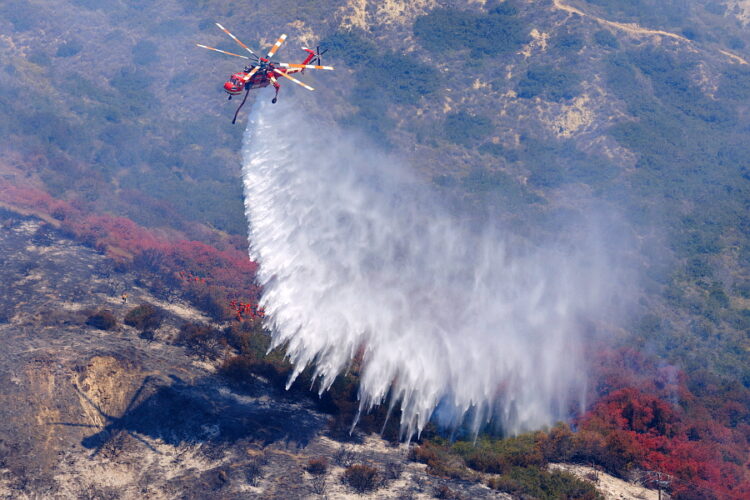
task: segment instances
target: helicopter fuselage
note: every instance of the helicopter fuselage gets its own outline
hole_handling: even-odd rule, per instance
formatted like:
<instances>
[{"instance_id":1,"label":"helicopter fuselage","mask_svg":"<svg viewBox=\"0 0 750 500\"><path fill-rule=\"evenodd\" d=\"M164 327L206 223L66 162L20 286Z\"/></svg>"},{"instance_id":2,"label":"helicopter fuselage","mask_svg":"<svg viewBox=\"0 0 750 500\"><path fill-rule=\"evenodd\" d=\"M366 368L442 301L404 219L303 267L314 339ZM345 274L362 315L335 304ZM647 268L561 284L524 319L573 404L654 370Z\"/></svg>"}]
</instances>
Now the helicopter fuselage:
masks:
<instances>
[{"instance_id":1,"label":"helicopter fuselage","mask_svg":"<svg viewBox=\"0 0 750 500\"><path fill-rule=\"evenodd\" d=\"M250 89L264 88L272 84L275 77L274 71L278 71L287 74L291 74L304 71L300 69L277 68L276 63L272 62L267 59L261 58L262 65L261 70L256 72L249 80L246 80L248 73L253 69L247 66L244 71L233 74L223 87L226 93L232 96L241 94L244 91ZM305 65L310 63L315 56L315 52L309 49L304 49L309 53L301 64Z\"/></svg>"}]
</instances>

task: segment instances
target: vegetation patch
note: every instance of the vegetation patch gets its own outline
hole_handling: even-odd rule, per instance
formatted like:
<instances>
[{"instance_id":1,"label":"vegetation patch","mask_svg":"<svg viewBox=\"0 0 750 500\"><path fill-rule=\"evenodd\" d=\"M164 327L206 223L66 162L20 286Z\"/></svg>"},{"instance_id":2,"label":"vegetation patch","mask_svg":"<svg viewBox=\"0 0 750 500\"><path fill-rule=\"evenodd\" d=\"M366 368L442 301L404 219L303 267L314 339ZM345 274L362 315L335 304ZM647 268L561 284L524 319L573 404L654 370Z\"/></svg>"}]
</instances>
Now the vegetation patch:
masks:
<instances>
[{"instance_id":1,"label":"vegetation patch","mask_svg":"<svg viewBox=\"0 0 750 500\"><path fill-rule=\"evenodd\" d=\"M95 328L102 330L111 330L117 327L117 321L112 311L105 309L101 309L89 315L86 320L86 324Z\"/></svg>"},{"instance_id":2,"label":"vegetation patch","mask_svg":"<svg viewBox=\"0 0 750 500\"><path fill-rule=\"evenodd\" d=\"M581 79L579 75L571 71L556 68L551 65L540 65L528 69L525 75L518 84L518 88L517 92L519 97L527 99L538 97L542 97L549 101L558 102L571 99L579 95Z\"/></svg>"},{"instance_id":3,"label":"vegetation patch","mask_svg":"<svg viewBox=\"0 0 750 500\"><path fill-rule=\"evenodd\" d=\"M573 498L581 500L600 500L604 498L592 484L569 473L560 471L548 471L535 467L514 467L502 475L491 478L487 483L491 488L514 495L525 497L529 496L535 498L547 500L554 500L564 498Z\"/></svg>"},{"instance_id":4,"label":"vegetation patch","mask_svg":"<svg viewBox=\"0 0 750 500\"><path fill-rule=\"evenodd\" d=\"M324 457L317 457L309 460L305 468L310 474L317 475L322 475L326 473L329 466L328 459Z\"/></svg>"},{"instance_id":5,"label":"vegetation patch","mask_svg":"<svg viewBox=\"0 0 750 500\"><path fill-rule=\"evenodd\" d=\"M343 59L346 64L355 70L356 83L351 92L350 102L357 107L357 111L343 120L343 126L352 125L370 132L374 139L384 141L395 124L387 113L388 107L383 103L409 104L416 105L422 97L430 94L437 90L439 83L439 73L431 66L423 63L413 57L408 57L398 52L384 51L367 38L367 34L360 30L347 30L334 33L321 41L321 45L326 47Z\"/></svg>"},{"instance_id":6,"label":"vegetation patch","mask_svg":"<svg viewBox=\"0 0 750 500\"><path fill-rule=\"evenodd\" d=\"M472 57L492 57L515 52L528 41L529 37L524 25L517 16L517 10L511 2L504 2L490 7L486 13L454 9L437 9L417 18L414 25L414 33L416 38L426 49L439 52L460 49L469 49Z\"/></svg>"},{"instance_id":7,"label":"vegetation patch","mask_svg":"<svg viewBox=\"0 0 750 500\"><path fill-rule=\"evenodd\" d=\"M379 471L374 467L361 464L356 464L345 469L342 480L358 493L365 493L373 491L379 487L381 480Z\"/></svg>"},{"instance_id":8,"label":"vegetation patch","mask_svg":"<svg viewBox=\"0 0 750 500\"><path fill-rule=\"evenodd\" d=\"M600 7L608 18L615 21L635 22L652 28L682 26L690 15L692 9L690 3L682 0L630 0L626 2L618 0L587 0L587 3Z\"/></svg>"},{"instance_id":9,"label":"vegetation patch","mask_svg":"<svg viewBox=\"0 0 750 500\"><path fill-rule=\"evenodd\" d=\"M152 304L144 303L128 311L124 318L123 323L143 331L148 330L155 330L160 326L164 318L164 312Z\"/></svg>"},{"instance_id":10,"label":"vegetation patch","mask_svg":"<svg viewBox=\"0 0 750 500\"><path fill-rule=\"evenodd\" d=\"M177 340L178 345L184 345L190 352L203 358L212 359L217 357L222 347L226 344L221 332L208 325L195 323L186 323L181 328Z\"/></svg>"},{"instance_id":11,"label":"vegetation patch","mask_svg":"<svg viewBox=\"0 0 750 500\"><path fill-rule=\"evenodd\" d=\"M485 116L479 115L474 115L461 111L459 112L451 113L446 116L444 127L444 132L447 138L454 143L466 146L470 146L481 142L491 135L493 130L493 126L491 120Z\"/></svg>"}]
</instances>

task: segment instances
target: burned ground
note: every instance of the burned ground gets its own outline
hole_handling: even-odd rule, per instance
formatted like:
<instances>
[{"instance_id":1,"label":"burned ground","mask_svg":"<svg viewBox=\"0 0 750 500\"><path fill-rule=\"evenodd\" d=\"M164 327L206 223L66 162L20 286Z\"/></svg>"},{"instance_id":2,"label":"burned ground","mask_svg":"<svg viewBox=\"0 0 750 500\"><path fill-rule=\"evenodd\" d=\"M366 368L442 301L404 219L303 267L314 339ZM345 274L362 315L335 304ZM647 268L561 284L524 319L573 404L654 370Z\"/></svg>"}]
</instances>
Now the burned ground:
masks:
<instances>
[{"instance_id":1,"label":"burned ground","mask_svg":"<svg viewBox=\"0 0 750 500\"><path fill-rule=\"evenodd\" d=\"M320 412L315 398L300 391L287 393L259 376L248 393L236 393L216 372L217 361L202 360L178 344L179 328L187 322L209 322L208 318L181 299L177 291L154 296L145 284L148 279L111 261L95 250L78 244L44 221L6 211L0 214L0 258L2 262L0 305L0 332L4 347L0 362L0 494L9 498L248 498L348 497L356 492L340 480L348 466L362 463L379 471L372 497L430 498L442 489L469 498L500 498L504 496L478 483L435 478L426 474L424 465L408 461L408 445L390 445L376 436L356 435L345 443L328 438L330 416ZM128 311L145 302L162 310L163 320L149 337L122 322ZM112 314L116 324L106 330L86 323L93 313L104 310ZM323 476L305 471L310 461L324 456L331 465Z\"/></svg>"}]
</instances>

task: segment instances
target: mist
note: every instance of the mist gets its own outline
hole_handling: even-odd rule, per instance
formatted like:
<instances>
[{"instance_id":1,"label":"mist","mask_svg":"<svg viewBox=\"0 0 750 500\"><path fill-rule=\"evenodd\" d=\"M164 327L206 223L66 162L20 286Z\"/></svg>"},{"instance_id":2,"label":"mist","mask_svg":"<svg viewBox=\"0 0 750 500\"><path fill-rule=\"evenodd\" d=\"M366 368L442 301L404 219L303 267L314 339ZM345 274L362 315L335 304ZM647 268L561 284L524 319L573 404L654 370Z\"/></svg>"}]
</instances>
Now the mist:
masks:
<instances>
[{"instance_id":1,"label":"mist","mask_svg":"<svg viewBox=\"0 0 750 500\"><path fill-rule=\"evenodd\" d=\"M401 411L401 433L407 439L419 434L430 419L445 427L467 426L474 434L489 421L507 435L544 427L571 416L571 406L583 404L587 378L582 346L582 323L597 321L612 305L617 269L592 230L559 241L578 241L575 245L559 243L532 245L497 226L469 230L463 220L445 211L430 188L410 174L410 166L347 131L322 125L288 100L272 106L262 94L250 115L243 148L245 209L248 221L251 257L260 264L259 279L264 289L262 301L274 346L283 345L295 368L289 385L306 366L313 366L321 392L329 388L337 375L346 371L357 352L363 354L359 393L361 413L383 403Z\"/></svg>"}]
</instances>

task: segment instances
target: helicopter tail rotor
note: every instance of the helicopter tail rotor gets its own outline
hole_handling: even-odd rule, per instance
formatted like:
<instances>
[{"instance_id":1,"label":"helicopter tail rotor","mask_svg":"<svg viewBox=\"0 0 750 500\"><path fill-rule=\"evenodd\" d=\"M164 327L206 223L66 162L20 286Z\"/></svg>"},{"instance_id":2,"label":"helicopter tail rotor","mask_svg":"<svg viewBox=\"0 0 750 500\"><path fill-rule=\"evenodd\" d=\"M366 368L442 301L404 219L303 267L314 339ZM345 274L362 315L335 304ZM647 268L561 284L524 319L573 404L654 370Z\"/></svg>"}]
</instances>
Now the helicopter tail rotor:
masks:
<instances>
[{"instance_id":1,"label":"helicopter tail rotor","mask_svg":"<svg viewBox=\"0 0 750 500\"><path fill-rule=\"evenodd\" d=\"M303 47L302 46L303 50L309 51L314 53L314 58L310 61L310 65L315 65L322 66L322 62L321 56L329 50L326 48L322 51L320 50L320 46L316 46L315 50L307 47Z\"/></svg>"},{"instance_id":2,"label":"helicopter tail rotor","mask_svg":"<svg viewBox=\"0 0 750 500\"><path fill-rule=\"evenodd\" d=\"M321 53L320 46L316 46L316 57L314 58L315 64L320 65L322 65L322 61L321 56L329 50L326 47Z\"/></svg>"}]
</instances>

